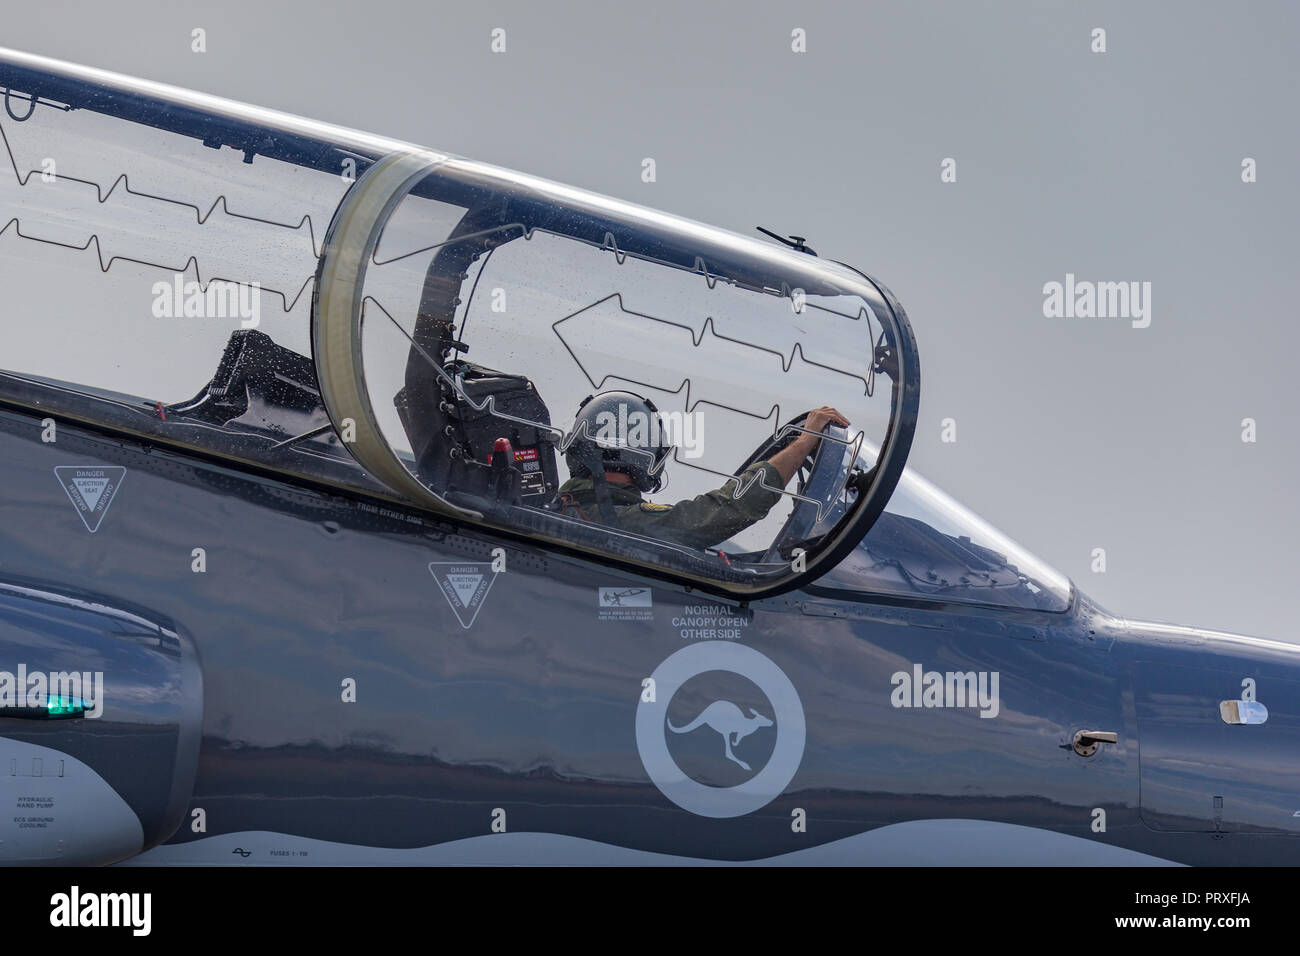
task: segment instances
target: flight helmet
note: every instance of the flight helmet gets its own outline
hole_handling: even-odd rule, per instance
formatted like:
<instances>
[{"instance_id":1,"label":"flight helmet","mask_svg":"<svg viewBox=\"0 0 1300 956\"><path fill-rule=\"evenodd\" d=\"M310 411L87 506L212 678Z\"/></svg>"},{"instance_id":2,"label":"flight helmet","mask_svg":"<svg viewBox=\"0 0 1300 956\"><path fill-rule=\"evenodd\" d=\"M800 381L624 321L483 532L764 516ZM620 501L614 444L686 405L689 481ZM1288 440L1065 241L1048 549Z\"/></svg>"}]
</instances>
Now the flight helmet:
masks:
<instances>
[{"instance_id":1,"label":"flight helmet","mask_svg":"<svg viewBox=\"0 0 1300 956\"><path fill-rule=\"evenodd\" d=\"M673 446L667 442L659 411L649 399L627 391L615 390L589 396L579 405L566 454L566 462L573 477L593 475L593 468L600 466L602 472L627 474L642 493L656 492L662 485L662 465Z\"/></svg>"}]
</instances>

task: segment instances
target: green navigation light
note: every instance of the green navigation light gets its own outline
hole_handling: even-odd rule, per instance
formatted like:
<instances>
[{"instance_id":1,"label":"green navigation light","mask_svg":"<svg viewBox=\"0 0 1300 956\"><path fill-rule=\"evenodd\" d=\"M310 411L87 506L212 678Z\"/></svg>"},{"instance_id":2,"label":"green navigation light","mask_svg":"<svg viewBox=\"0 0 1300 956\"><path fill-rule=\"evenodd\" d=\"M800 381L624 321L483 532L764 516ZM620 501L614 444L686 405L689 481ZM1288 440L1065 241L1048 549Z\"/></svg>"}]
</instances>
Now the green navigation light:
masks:
<instances>
[{"instance_id":1,"label":"green navigation light","mask_svg":"<svg viewBox=\"0 0 1300 956\"><path fill-rule=\"evenodd\" d=\"M46 709L48 717L73 717L83 715L86 709L86 705L84 699L64 696L48 696L46 704Z\"/></svg>"}]
</instances>

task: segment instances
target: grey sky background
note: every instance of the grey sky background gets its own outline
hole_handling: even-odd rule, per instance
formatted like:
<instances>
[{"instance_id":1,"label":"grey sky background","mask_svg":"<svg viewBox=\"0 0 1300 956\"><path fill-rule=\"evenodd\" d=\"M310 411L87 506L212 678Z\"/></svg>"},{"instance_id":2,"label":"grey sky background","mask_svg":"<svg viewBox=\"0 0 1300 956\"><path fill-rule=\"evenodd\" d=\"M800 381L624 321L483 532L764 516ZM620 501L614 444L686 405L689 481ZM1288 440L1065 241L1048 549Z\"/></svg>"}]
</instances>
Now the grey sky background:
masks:
<instances>
[{"instance_id":1,"label":"grey sky background","mask_svg":"<svg viewBox=\"0 0 1300 956\"><path fill-rule=\"evenodd\" d=\"M657 3L652 4L369 2L60 2L7 9L0 44L302 114L527 171L746 233L757 224L805 236L821 254L859 266L891 288L908 310L922 353L921 419L910 464L1062 571L1113 612L1300 641L1292 612L1300 531L1296 364L1300 134L1295 103L1300 6L1278 3ZM1152 325L1136 330L1124 319L1045 319L1042 286L1070 272L1083 280L1152 282ZM1258 183L1241 183L1242 157L1258 161ZM1106 28L1108 53L1090 52L1092 28ZM207 53L190 52L190 30L207 30ZM940 162L957 159L957 183L940 183ZM489 51L492 28L506 29L507 53ZM1108 572L1091 572L1091 550L1106 548ZM807 53L790 52L793 28L807 30ZM1258 421L1258 442L1240 441L1244 417ZM641 182L642 158L656 159L658 182ZM956 419L957 442L940 441L941 421Z\"/></svg>"}]
</instances>

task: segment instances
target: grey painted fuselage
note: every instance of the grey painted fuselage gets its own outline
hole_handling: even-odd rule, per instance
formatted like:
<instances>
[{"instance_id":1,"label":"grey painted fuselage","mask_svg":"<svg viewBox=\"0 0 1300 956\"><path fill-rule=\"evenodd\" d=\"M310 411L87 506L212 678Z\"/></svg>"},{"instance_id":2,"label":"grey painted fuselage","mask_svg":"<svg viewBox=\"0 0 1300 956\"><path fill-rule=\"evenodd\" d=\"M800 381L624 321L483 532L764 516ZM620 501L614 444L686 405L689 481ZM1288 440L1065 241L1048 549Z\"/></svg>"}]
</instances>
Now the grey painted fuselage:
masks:
<instances>
[{"instance_id":1,"label":"grey painted fuselage","mask_svg":"<svg viewBox=\"0 0 1300 956\"><path fill-rule=\"evenodd\" d=\"M6 489L0 525L0 572L58 593L77 591L150 611L192 637L202 669L202 743L185 816L175 834L141 861L238 863L795 861L800 862L1140 862L1293 864L1298 862L1297 652L1279 643L1119 621L1078 595L1067 613L901 603L809 588L744 606L527 544L433 521L379 502L301 486L65 425L54 445L42 443L39 416L0 411L0 457ZM125 476L95 533L89 533L53 470L57 466L126 467ZM661 766L638 740L638 716L649 707L680 729L722 699L755 726L739 738L703 723L688 733L663 732L672 760ZM1240 697L1245 680L1270 713L1262 726L1228 725L1217 702ZM1086 758L1071 741L1081 729L1118 734ZM114 751L91 749L80 758L110 777ZM625 608L603 606L606 595L637 595ZM958 675L935 688L927 674ZM645 683L658 674L657 699Z\"/></svg>"}]
</instances>

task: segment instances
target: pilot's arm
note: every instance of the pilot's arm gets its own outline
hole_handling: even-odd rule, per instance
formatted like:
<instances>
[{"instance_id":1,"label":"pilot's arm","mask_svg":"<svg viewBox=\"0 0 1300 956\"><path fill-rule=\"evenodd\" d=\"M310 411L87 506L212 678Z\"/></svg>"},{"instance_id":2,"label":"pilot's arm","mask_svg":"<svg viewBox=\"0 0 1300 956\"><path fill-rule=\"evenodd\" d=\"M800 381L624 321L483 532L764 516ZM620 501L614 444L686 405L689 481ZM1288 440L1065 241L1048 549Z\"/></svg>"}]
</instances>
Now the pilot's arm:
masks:
<instances>
[{"instance_id":1,"label":"pilot's arm","mask_svg":"<svg viewBox=\"0 0 1300 956\"><path fill-rule=\"evenodd\" d=\"M784 488L805 460L816 448L820 440L820 435L827 426L831 424L847 427L850 423L839 411L827 405L809 412L803 426L806 430L785 448L772 455L769 461L777 469L781 478L780 487Z\"/></svg>"},{"instance_id":2,"label":"pilot's arm","mask_svg":"<svg viewBox=\"0 0 1300 956\"><path fill-rule=\"evenodd\" d=\"M780 490L785 484L778 469L769 461L754 463L739 476L728 480L719 488L670 505L645 502L620 509L619 527L639 534L669 540L700 549L714 546L762 519L780 499ZM744 490L736 497L738 487Z\"/></svg>"},{"instance_id":3,"label":"pilot's arm","mask_svg":"<svg viewBox=\"0 0 1300 956\"><path fill-rule=\"evenodd\" d=\"M785 448L772 455L770 459L753 464L738 476L727 481L720 488L671 505L644 503L628 507L619 515L620 526L633 532L675 541L696 548L713 547L765 517L780 498L780 494L806 458L816 449L822 430L829 424L849 425L848 420L832 407L822 407L810 413L803 427L814 434L802 433Z\"/></svg>"}]
</instances>

